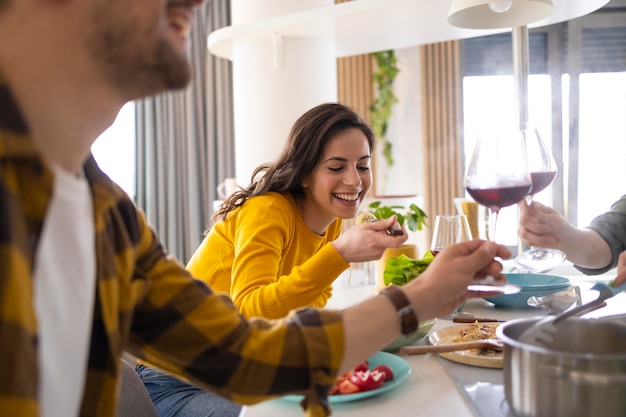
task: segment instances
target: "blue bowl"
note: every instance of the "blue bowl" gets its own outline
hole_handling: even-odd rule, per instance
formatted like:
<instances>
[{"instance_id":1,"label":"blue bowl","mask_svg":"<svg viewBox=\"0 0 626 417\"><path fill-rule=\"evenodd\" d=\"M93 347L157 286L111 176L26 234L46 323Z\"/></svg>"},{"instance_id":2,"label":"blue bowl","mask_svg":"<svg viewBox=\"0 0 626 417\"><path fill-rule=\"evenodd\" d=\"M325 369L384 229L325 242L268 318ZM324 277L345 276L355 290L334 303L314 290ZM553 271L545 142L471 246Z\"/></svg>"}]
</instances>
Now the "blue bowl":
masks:
<instances>
[{"instance_id":1,"label":"blue bowl","mask_svg":"<svg viewBox=\"0 0 626 417\"><path fill-rule=\"evenodd\" d=\"M520 287L521 291L514 294L509 294L486 298L486 300L499 307L520 308L532 308L527 303L528 298L534 296L538 297L543 296L567 289L570 285L570 280L564 277L557 276L546 274L520 273L507 273L506 276L509 283Z\"/></svg>"}]
</instances>

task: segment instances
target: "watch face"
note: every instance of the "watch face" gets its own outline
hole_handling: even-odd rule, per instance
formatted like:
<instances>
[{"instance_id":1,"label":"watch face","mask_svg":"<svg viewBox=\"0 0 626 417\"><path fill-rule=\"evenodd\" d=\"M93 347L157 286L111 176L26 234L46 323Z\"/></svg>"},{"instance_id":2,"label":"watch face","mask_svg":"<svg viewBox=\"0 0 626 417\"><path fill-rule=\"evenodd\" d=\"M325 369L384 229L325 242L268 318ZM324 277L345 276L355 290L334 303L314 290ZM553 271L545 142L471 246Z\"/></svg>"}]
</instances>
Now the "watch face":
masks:
<instances>
[{"instance_id":1,"label":"watch face","mask_svg":"<svg viewBox=\"0 0 626 417\"><path fill-rule=\"evenodd\" d=\"M402 330L402 334L408 336L414 334L418 329L418 319L413 308L408 299L402 290L396 286L392 285L379 292L390 299L396 308Z\"/></svg>"},{"instance_id":2,"label":"watch face","mask_svg":"<svg viewBox=\"0 0 626 417\"><path fill-rule=\"evenodd\" d=\"M399 311L399 316L401 320L402 326L402 333L407 336L413 335L418 329L418 322L416 316L411 306L410 310L404 308L400 313Z\"/></svg>"}]
</instances>

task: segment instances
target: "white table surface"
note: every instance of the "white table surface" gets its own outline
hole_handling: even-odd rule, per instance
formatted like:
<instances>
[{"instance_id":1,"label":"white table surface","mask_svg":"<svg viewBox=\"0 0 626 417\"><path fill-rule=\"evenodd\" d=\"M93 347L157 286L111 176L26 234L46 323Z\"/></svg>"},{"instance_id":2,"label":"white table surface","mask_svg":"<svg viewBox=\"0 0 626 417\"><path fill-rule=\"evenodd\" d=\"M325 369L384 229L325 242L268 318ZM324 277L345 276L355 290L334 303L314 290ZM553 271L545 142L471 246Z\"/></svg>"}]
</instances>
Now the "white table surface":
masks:
<instances>
[{"instance_id":1,"label":"white table surface","mask_svg":"<svg viewBox=\"0 0 626 417\"><path fill-rule=\"evenodd\" d=\"M412 372L401 386L381 395L358 401L331 405L335 417L379 417L383 416L404 417L424 416L435 417L481 417L474 414L471 406L444 369L441 361L446 361L433 354L403 356L411 366ZM470 313L477 317L486 317L506 320L547 314L542 309L511 309L499 308L481 298L467 301L463 311ZM304 415L298 404L278 399L243 408L240 417L275 417ZM590 301L598 293L586 291L595 281L607 281L615 277L615 270L600 276L583 276L568 264L564 264L549 273L553 275L565 276L581 288L583 302ZM335 290L327 308L343 308L375 295L374 285L360 285ZM607 306L588 314L587 317L598 317L626 313L626 294L622 293L607 301ZM439 319L431 331L435 331L444 327L457 324L447 320ZM425 344L424 339L417 344Z\"/></svg>"}]
</instances>

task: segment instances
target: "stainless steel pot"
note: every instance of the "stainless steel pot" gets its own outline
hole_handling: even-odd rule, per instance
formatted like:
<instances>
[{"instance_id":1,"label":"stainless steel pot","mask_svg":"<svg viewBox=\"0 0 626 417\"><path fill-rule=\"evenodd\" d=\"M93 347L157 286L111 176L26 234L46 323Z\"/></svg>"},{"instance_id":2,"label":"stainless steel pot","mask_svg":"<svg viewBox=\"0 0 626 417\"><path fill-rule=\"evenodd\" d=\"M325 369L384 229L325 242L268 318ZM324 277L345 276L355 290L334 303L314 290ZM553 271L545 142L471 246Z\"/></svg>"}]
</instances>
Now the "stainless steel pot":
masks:
<instances>
[{"instance_id":1,"label":"stainless steel pot","mask_svg":"<svg viewBox=\"0 0 626 417\"><path fill-rule=\"evenodd\" d=\"M503 364L505 395L511 409L520 417L626 417L626 326L618 323L572 318L558 324L559 330L554 342L548 348L519 342L518 338L525 329L541 318L509 320L498 327L497 335L504 343L504 360Z\"/></svg>"}]
</instances>

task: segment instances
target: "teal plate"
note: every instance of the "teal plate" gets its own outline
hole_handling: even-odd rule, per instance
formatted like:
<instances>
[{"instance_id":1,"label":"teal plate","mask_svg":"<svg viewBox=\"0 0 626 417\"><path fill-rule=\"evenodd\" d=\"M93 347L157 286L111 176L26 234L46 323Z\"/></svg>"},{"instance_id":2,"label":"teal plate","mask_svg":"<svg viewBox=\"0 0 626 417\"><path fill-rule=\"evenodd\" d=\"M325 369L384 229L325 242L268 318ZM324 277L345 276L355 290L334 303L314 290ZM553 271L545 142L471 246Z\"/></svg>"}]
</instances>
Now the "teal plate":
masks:
<instances>
[{"instance_id":1,"label":"teal plate","mask_svg":"<svg viewBox=\"0 0 626 417\"><path fill-rule=\"evenodd\" d=\"M508 283L521 287L521 291L526 291L538 289L540 290L559 289L567 288L570 284L570 280L564 277L547 274L533 273L505 273Z\"/></svg>"},{"instance_id":2,"label":"teal plate","mask_svg":"<svg viewBox=\"0 0 626 417\"><path fill-rule=\"evenodd\" d=\"M532 296L539 297L547 295L567 289L570 285L570 281L568 278L546 274L520 273L505 273L508 283L515 285L520 287L521 291L514 294L502 295L485 299L499 307L516 308L534 308L527 304L527 300Z\"/></svg>"},{"instance_id":3,"label":"teal plate","mask_svg":"<svg viewBox=\"0 0 626 417\"><path fill-rule=\"evenodd\" d=\"M368 359L369 368L372 369L376 366L383 364L389 366L394 374L394 380L386 382L382 387L374 390L344 395L338 394L329 396L329 401L331 404L355 401L360 400L381 394L391 390L398 386L407 378L411 371L410 366L406 360L396 355L385 352L379 352ZM303 399L303 395L287 395L279 398L287 401L300 403Z\"/></svg>"}]
</instances>

